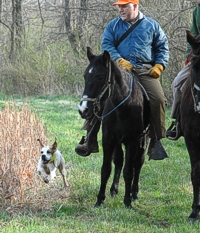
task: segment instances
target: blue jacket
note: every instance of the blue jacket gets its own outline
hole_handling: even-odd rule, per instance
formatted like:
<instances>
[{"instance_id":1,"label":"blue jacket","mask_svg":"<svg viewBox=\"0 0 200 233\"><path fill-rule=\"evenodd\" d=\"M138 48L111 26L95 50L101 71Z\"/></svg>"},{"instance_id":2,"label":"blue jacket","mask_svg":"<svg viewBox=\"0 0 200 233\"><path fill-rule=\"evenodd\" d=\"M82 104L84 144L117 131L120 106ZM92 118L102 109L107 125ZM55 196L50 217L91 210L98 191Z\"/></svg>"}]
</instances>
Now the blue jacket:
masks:
<instances>
[{"instance_id":1,"label":"blue jacket","mask_svg":"<svg viewBox=\"0 0 200 233\"><path fill-rule=\"evenodd\" d=\"M107 50L115 61L121 57L131 62L134 67L138 68L142 68L143 64L153 64L151 65L159 64L163 65L164 69L167 66L169 58L168 40L166 36L158 23L154 20L145 16L140 12L140 18L144 18L136 27L120 44L116 49L115 44L124 33L131 25L131 24L122 20L121 17L118 17L109 22L104 31L102 38L102 51Z\"/></svg>"}]
</instances>

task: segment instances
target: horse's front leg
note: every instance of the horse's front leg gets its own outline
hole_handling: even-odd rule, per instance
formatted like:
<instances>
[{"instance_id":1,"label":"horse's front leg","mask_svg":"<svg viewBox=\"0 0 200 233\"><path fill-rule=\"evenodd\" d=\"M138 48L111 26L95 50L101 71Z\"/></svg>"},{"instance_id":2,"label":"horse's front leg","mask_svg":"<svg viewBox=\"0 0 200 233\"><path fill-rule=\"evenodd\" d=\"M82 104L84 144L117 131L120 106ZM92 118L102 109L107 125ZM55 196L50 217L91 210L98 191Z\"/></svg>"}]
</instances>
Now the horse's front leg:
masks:
<instances>
[{"instance_id":1,"label":"horse's front leg","mask_svg":"<svg viewBox=\"0 0 200 233\"><path fill-rule=\"evenodd\" d=\"M143 166L144 162L144 156L145 150L144 148L140 148L136 158L134 161L134 175L132 187L132 198L134 201L138 200L139 184L139 178L142 166Z\"/></svg>"},{"instance_id":2,"label":"horse's front leg","mask_svg":"<svg viewBox=\"0 0 200 233\"><path fill-rule=\"evenodd\" d=\"M114 158L113 161L115 165L115 169L113 182L111 186L110 191L111 196L115 196L118 192L118 186L121 172L123 165L123 152L122 147L119 143L117 146L116 144L114 151L114 156L113 154Z\"/></svg>"},{"instance_id":3,"label":"horse's front leg","mask_svg":"<svg viewBox=\"0 0 200 233\"><path fill-rule=\"evenodd\" d=\"M125 145L126 151L126 153L125 164L123 172L125 184L125 190L124 203L126 208L132 208L131 203L131 187L133 179L133 172L134 174L133 165L133 161L136 153L136 149L134 145L135 143L136 142L132 142L131 145Z\"/></svg>"},{"instance_id":4,"label":"horse's front leg","mask_svg":"<svg viewBox=\"0 0 200 233\"><path fill-rule=\"evenodd\" d=\"M199 190L200 192L199 186L195 186L193 183L193 201L192 208L192 212L189 217L189 220L196 220L200 218L199 213L200 209L199 200Z\"/></svg>"},{"instance_id":5,"label":"horse's front leg","mask_svg":"<svg viewBox=\"0 0 200 233\"><path fill-rule=\"evenodd\" d=\"M199 179L200 175L200 162L195 160L196 161L192 161L193 159L191 158L191 177L193 188L193 197L192 212L189 217L190 220L196 220L200 218L199 214L200 208L199 200L200 190L200 183ZM193 157L195 156L194 154Z\"/></svg>"},{"instance_id":6,"label":"horse's front leg","mask_svg":"<svg viewBox=\"0 0 200 233\"><path fill-rule=\"evenodd\" d=\"M112 167L112 157L113 147L112 145L110 146L105 143L103 139L103 164L101 170L101 183L99 192L97 197L97 201L95 205L95 207L100 207L103 202L105 199L105 194L107 182L110 176ZM108 138L107 141L109 141Z\"/></svg>"}]
</instances>

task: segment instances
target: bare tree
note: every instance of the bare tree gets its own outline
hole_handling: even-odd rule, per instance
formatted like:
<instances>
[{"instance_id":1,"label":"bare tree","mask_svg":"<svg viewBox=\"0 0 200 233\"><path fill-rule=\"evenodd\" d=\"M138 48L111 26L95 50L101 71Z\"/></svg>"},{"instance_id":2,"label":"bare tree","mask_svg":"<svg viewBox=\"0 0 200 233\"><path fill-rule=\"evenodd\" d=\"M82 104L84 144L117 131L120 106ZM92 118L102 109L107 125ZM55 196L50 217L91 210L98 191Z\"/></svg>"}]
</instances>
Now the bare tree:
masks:
<instances>
[{"instance_id":1,"label":"bare tree","mask_svg":"<svg viewBox=\"0 0 200 233\"><path fill-rule=\"evenodd\" d=\"M0 59L1 67L4 67L3 71L0 70L0 85L4 77L15 77L9 73L13 70L16 77L16 68L19 77L16 80L18 85L20 78L24 81L20 83L21 87L17 90L30 90L33 83L35 93L39 93L36 82L44 82L42 93L52 92L52 87L58 92L66 92L74 89L67 85L74 85L77 91L77 85L81 86L80 77L87 61L85 54L86 50L86 45L92 47L97 53L101 52L101 36L108 22L118 15L117 7L112 6L113 0L22 0L0 0L0 44L1 48L0 55ZM168 66L163 75L163 82L164 90L170 103L171 95L171 82L182 67L185 58L186 38L186 30L190 26L192 11L199 1L179 0L140 0L140 5L139 9L147 16L151 17L158 21L161 26L164 30L169 40L170 54L170 61ZM8 71L7 56L12 61L17 59L21 64L13 64L12 68ZM52 60L56 57L61 61L60 70L57 70L57 60L54 61L55 65L54 68ZM20 66L25 70L19 71ZM24 67L25 61L28 64ZM30 80L26 79L30 75ZM38 60L41 55L41 61ZM66 66L66 69L61 68ZM46 63L49 58L50 60Z\"/></svg>"}]
</instances>

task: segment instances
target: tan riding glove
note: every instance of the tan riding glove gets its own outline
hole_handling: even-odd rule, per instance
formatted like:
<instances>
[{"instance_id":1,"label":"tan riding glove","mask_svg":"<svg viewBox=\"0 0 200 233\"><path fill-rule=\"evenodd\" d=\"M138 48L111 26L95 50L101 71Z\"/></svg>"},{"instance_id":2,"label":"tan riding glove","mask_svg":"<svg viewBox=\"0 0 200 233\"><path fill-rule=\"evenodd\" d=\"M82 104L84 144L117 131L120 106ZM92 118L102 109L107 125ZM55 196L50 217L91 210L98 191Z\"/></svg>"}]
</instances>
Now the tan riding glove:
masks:
<instances>
[{"instance_id":1,"label":"tan riding glove","mask_svg":"<svg viewBox=\"0 0 200 233\"><path fill-rule=\"evenodd\" d=\"M117 64L123 69L128 70L126 71L130 71L134 70L134 68L132 64L128 61L122 58L120 58L117 60Z\"/></svg>"},{"instance_id":2,"label":"tan riding glove","mask_svg":"<svg viewBox=\"0 0 200 233\"><path fill-rule=\"evenodd\" d=\"M163 66L159 64L155 64L150 70L149 75L150 75L155 78L159 78L161 74L164 69L164 67Z\"/></svg>"}]
</instances>

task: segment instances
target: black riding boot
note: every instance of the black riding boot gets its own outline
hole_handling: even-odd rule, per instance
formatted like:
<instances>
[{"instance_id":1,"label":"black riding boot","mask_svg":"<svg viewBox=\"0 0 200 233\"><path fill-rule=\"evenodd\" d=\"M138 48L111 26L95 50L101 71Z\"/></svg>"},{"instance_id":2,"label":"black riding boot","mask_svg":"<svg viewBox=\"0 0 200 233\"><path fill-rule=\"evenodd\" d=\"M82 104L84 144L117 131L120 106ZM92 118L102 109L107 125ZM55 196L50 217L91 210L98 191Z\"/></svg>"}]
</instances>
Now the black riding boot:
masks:
<instances>
[{"instance_id":1,"label":"black riding boot","mask_svg":"<svg viewBox=\"0 0 200 233\"><path fill-rule=\"evenodd\" d=\"M97 120L96 120L92 126L93 127L89 127L85 124L82 128L83 129L87 129L87 136L83 136L81 140L77 146L76 145L75 151L78 155L83 156L85 157L90 155L92 153L98 153L99 151L98 143L97 139L97 135L100 127L101 122Z\"/></svg>"},{"instance_id":2,"label":"black riding boot","mask_svg":"<svg viewBox=\"0 0 200 233\"><path fill-rule=\"evenodd\" d=\"M151 115L150 124L150 131L151 139L149 145L147 155L148 153L149 159L150 160L162 160L169 157L166 152L164 148L160 139L159 140L157 135L158 135L156 131L155 124L153 119Z\"/></svg>"},{"instance_id":3,"label":"black riding boot","mask_svg":"<svg viewBox=\"0 0 200 233\"><path fill-rule=\"evenodd\" d=\"M182 135L181 129L181 125L180 121L181 123L180 110L180 104L179 102L179 107L178 105L176 112L172 115L175 116L176 116L175 121L173 121L168 129L167 129L165 137L171 140L178 140Z\"/></svg>"},{"instance_id":4,"label":"black riding boot","mask_svg":"<svg viewBox=\"0 0 200 233\"><path fill-rule=\"evenodd\" d=\"M147 154L149 155L149 160L153 159L154 160L162 160L166 158L170 158L169 157L166 152L161 142L161 140L151 139L148 150Z\"/></svg>"}]
</instances>

